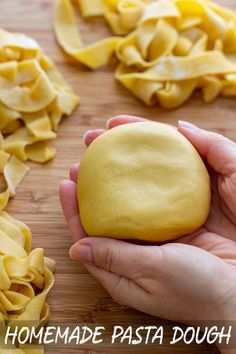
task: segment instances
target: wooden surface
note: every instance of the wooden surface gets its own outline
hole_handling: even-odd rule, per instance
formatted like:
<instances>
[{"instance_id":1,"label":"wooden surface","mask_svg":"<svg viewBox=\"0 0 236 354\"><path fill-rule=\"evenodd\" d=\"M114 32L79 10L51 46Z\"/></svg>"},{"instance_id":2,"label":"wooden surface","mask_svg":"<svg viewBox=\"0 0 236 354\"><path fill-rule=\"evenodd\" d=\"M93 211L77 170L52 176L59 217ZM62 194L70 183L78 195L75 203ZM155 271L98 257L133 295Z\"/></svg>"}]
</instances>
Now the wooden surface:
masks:
<instances>
[{"instance_id":1,"label":"wooden surface","mask_svg":"<svg viewBox=\"0 0 236 354\"><path fill-rule=\"evenodd\" d=\"M58 188L60 180L67 177L69 168L72 163L80 159L84 151L82 136L87 129L96 128L103 128L108 117L123 113L144 116L152 119L174 124L180 119L189 120L204 128L217 130L236 141L236 100L220 99L211 104L204 104L197 93L185 106L177 110L169 112L156 108L147 108L130 94L113 79L112 70L112 65L94 73L87 70L63 54L55 42L51 24L51 10L52 0L0 0L0 26L8 30L20 31L30 35L38 41L45 51L56 63L67 80L81 97L81 105L73 115L61 125L58 138L55 143L57 150L56 158L51 162L43 166L31 164L32 168L18 189L16 197L10 203L8 210L11 214L28 224L32 230L34 238L33 243L34 247L45 247L46 254L57 260L56 283L49 297L53 320L66 323L72 322L80 324L90 323L109 326L115 325L142 324L165 325L166 339L170 336L170 329L171 323L153 318L132 310L121 307L113 302L106 293L81 265L76 264L68 257L68 250L71 244L70 236L63 216L58 196ZM102 345L85 349L81 348L68 348L64 351L69 354L76 353L160 353L202 354L216 352L215 348L204 345L196 346L186 346L182 344L177 346L128 347L122 349L118 347L106 348ZM85 24L81 24L83 36L87 44L106 35L108 32L102 20L96 20ZM218 1L236 10L236 4L235 0ZM47 354L63 352L61 348L47 348Z\"/></svg>"}]
</instances>

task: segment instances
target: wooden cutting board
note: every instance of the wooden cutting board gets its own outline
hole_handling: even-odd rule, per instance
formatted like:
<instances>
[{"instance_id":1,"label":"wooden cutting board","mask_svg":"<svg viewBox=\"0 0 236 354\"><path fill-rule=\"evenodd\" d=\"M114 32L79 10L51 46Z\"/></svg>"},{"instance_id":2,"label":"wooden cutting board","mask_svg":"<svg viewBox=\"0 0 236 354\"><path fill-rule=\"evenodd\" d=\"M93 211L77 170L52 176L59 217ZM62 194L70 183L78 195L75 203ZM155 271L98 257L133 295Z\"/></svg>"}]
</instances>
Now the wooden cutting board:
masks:
<instances>
[{"instance_id":1,"label":"wooden cutting board","mask_svg":"<svg viewBox=\"0 0 236 354\"><path fill-rule=\"evenodd\" d=\"M203 344L198 346L181 344L172 347L168 344L171 334L172 323L151 317L127 308L123 308L111 300L107 293L100 286L85 270L82 266L73 262L68 255L68 250L71 245L71 239L62 212L58 196L58 188L60 180L67 177L69 168L72 163L80 159L85 149L83 145L82 136L87 129L98 128L104 128L106 119L111 116L123 113L137 115L164 122L174 124L180 119L188 120L204 128L221 132L236 141L236 100L225 99L221 98L210 104L203 104L200 95L196 94L186 105L177 110L168 112L155 107L147 108L137 100L115 81L112 74L113 66L109 66L99 70L95 73L89 71L65 55L56 44L52 30L51 17L52 0L0 0L0 26L8 30L23 32L32 36L37 40L45 51L56 63L59 69L73 88L81 97L81 104L75 113L60 126L58 139L53 143L57 149L56 158L51 162L44 165L30 164L32 168L27 176L18 188L16 197L9 204L8 211L15 217L27 223L32 230L34 247L45 247L46 255L52 257L57 261L56 280L55 285L49 297L53 320L61 323L90 324L105 325L107 329L107 342L110 328L114 325L153 325L165 327L166 343L161 346L127 346L122 348L118 346L109 347L104 345L61 349L57 347L51 347L47 349L47 354L65 352L69 354L74 353L140 353L144 354L153 353L169 353L194 354L217 353L216 349ZM109 33L102 20L98 19L80 24L85 43L90 43L104 36ZM223 0L218 2L236 10L236 0Z\"/></svg>"}]
</instances>

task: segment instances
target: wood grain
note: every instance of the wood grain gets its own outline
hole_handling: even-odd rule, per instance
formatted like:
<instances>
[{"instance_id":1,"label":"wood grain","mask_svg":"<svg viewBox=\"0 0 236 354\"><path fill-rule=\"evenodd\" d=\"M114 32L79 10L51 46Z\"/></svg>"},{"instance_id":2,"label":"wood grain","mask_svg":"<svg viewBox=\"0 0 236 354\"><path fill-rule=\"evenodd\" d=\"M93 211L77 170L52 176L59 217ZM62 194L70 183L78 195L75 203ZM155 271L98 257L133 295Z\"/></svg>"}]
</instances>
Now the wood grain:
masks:
<instances>
[{"instance_id":1,"label":"wood grain","mask_svg":"<svg viewBox=\"0 0 236 354\"><path fill-rule=\"evenodd\" d=\"M33 163L30 172L18 188L16 197L10 202L8 210L12 215L28 224L32 230L34 238L33 243L34 247L44 247L47 255L52 257L57 261L56 282L49 298L53 321L78 323L79 324L88 323L105 325L109 328L114 325L142 324L165 325L166 341L170 338L171 323L144 315L131 309L123 308L113 302L107 294L101 287L85 270L82 266L74 263L68 256L68 250L71 244L71 239L62 212L58 196L58 188L60 180L67 177L69 168L72 163L80 159L84 151L82 136L87 129L96 128L103 128L108 117L123 113L143 116L151 119L174 124L180 119L190 120L201 127L221 132L236 141L236 100L225 99L221 98L210 104L203 104L200 95L196 94L185 106L170 112L165 111L157 107L147 108L130 94L114 80L112 73L113 69L112 65L99 70L95 73L89 71L68 57L58 48L53 35L51 21L51 12L52 0L0 0L0 25L7 30L23 32L32 36L38 41L45 51L55 62L69 83L82 98L80 107L71 117L63 122L60 128L58 138L54 144L57 149L56 158L51 162L42 166ZM87 348L47 348L47 354L65 352L69 354L76 353L86 354L99 353L169 353L196 354L217 353L216 349L205 344L197 346L185 346L181 344L177 346L171 346L165 344L161 346L119 347L91 346ZM87 44L109 33L102 20L98 19L86 23L80 22L83 38ZM217 1L236 10L236 0Z\"/></svg>"}]
</instances>

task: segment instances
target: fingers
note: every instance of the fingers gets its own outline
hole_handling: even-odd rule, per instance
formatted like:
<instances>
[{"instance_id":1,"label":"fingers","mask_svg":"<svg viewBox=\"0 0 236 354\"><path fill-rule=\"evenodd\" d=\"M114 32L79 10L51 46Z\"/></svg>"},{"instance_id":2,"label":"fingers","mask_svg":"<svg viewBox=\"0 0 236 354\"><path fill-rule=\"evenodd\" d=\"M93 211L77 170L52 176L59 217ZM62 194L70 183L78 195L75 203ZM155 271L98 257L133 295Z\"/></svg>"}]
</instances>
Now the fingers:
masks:
<instances>
[{"instance_id":1,"label":"fingers","mask_svg":"<svg viewBox=\"0 0 236 354\"><path fill-rule=\"evenodd\" d=\"M133 307L137 309L143 310L141 305L146 303L148 293L138 282L139 280L146 271L149 272L151 267L156 267L156 259L154 253L154 247L150 253L149 247L143 247L116 240L112 239L88 237L81 240L71 247L70 254L73 259L83 262L88 271L95 277L108 292L115 301L123 305ZM151 272L153 275L153 271L151 268ZM159 254L156 251L156 256Z\"/></svg>"},{"instance_id":2,"label":"fingers","mask_svg":"<svg viewBox=\"0 0 236 354\"><path fill-rule=\"evenodd\" d=\"M125 115L118 115L120 116L111 117L107 122L107 128L110 129L111 129L117 126L129 123L142 122L146 121L146 119L137 116Z\"/></svg>"},{"instance_id":3,"label":"fingers","mask_svg":"<svg viewBox=\"0 0 236 354\"><path fill-rule=\"evenodd\" d=\"M121 116L117 116L110 118L107 122L107 129L111 129L119 125L123 125L123 124L139 122L146 121L144 118L142 118L134 116L124 115L119 115ZM84 140L85 144L87 147L99 136L103 134L106 130L102 129L97 129L93 130L88 130L84 135Z\"/></svg>"},{"instance_id":4,"label":"fingers","mask_svg":"<svg viewBox=\"0 0 236 354\"><path fill-rule=\"evenodd\" d=\"M73 241L76 242L87 235L84 230L81 224L80 219L77 200L77 184L72 181L67 180L63 180L60 185L60 197L61 203L66 220L68 224L69 229L71 233Z\"/></svg>"},{"instance_id":5,"label":"fingers","mask_svg":"<svg viewBox=\"0 0 236 354\"><path fill-rule=\"evenodd\" d=\"M100 283L106 290L114 300L120 304L138 309L143 310L140 306L143 304L147 303L147 297L148 293L142 288L134 282L126 278L111 272L102 269L97 267L90 264L84 264L86 268Z\"/></svg>"},{"instance_id":6,"label":"fingers","mask_svg":"<svg viewBox=\"0 0 236 354\"><path fill-rule=\"evenodd\" d=\"M208 163L215 171L219 173L224 175L228 175L236 172L236 144L222 135L213 132L209 132L199 128L196 126L188 122L179 121L178 129L195 147L199 153Z\"/></svg>"},{"instance_id":7,"label":"fingers","mask_svg":"<svg viewBox=\"0 0 236 354\"><path fill-rule=\"evenodd\" d=\"M75 165L74 163L70 169L70 177L71 181L74 181L72 182L77 183L77 179L79 166L79 163L75 163Z\"/></svg>"},{"instance_id":8,"label":"fingers","mask_svg":"<svg viewBox=\"0 0 236 354\"><path fill-rule=\"evenodd\" d=\"M159 247L151 246L145 246L145 247L128 243L123 241L119 241L114 239L95 237L86 238L73 245L70 251L71 257L76 260L93 265L106 271L111 272L135 281L145 272L153 271L152 267L158 265L158 259L161 259L161 252Z\"/></svg>"},{"instance_id":9,"label":"fingers","mask_svg":"<svg viewBox=\"0 0 236 354\"><path fill-rule=\"evenodd\" d=\"M85 133L83 138L84 140L85 145L88 146L99 136L105 132L105 130L103 129L97 129L93 130L89 130L86 132Z\"/></svg>"},{"instance_id":10,"label":"fingers","mask_svg":"<svg viewBox=\"0 0 236 354\"><path fill-rule=\"evenodd\" d=\"M189 122L179 121L178 129L195 147L199 153L208 163L215 171L224 175L233 174L236 170L235 164L236 152L236 144L222 135L213 132L209 132L199 128ZM121 115L110 118L107 122L107 128L111 129L119 125L130 123L139 122L143 122L147 120L140 117L125 115ZM106 131L102 129L97 129L95 130L91 130L87 132L84 137L85 143L88 146L97 137Z\"/></svg>"}]
</instances>

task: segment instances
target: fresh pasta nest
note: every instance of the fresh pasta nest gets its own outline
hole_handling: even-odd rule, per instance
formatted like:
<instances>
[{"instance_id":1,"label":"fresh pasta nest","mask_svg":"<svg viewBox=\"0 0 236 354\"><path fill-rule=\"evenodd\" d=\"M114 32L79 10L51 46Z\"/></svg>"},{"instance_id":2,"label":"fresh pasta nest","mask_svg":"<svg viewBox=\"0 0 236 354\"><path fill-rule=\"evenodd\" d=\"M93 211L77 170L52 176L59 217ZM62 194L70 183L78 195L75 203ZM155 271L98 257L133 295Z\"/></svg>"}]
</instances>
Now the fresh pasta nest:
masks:
<instances>
[{"instance_id":1,"label":"fresh pasta nest","mask_svg":"<svg viewBox=\"0 0 236 354\"><path fill-rule=\"evenodd\" d=\"M0 339L0 350L1 354L26 354L37 353L42 354L44 350L38 348L36 352L28 347L27 350L14 348L8 349L1 345L4 335L4 324L7 323L13 331L14 326L31 327L32 325L36 329L45 324L49 318L50 312L48 304L45 302L47 295L53 284L54 280L53 273L55 266L55 262L49 258L45 258L43 249L39 248L31 250L31 234L30 230L26 225L19 221L14 219L3 210L0 214L0 324L1 328Z\"/></svg>"},{"instance_id":2,"label":"fresh pasta nest","mask_svg":"<svg viewBox=\"0 0 236 354\"><path fill-rule=\"evenodd\" d=\"M24 162L30 160L41 163L45 162L53 158L55 154L55 148L51 146L50 141L56 138L56 131L62 117L71 113L79 102L78 98L64 80L51 60L44 54L35 40L23 34L13 33L0 29L0 173L4 176L6 187L4 191L0 193L0 210L3 210L6 206L10 197L15 194L15 189L28 170Z\"/></svg>"},{"instance_id":3,"label":"fresh pasta nest","mask_svg":"<svg viewBox=\"0 0 236 354\"><path fill-rule=\"evenodd\" d=\"M119 61L115 74L116 79L135 95L148 105L154 105L158 101L161 106L170 109L175 108L186 102L196 89L201 90L204 102L211 102L218 96L232 97L236 95L236 14L232 11L207 0L78 0L82 15L87 18L92 16L103 15L115 36L105 39L88 46L84 46L77 28L75 16L70 0L54 0L54 28L57 40L63 49L74 58L90 68L94 69L107 63L111 55L115 53Z\"/></svg>"},{"instance_id":4,"label":"fresh pasta nest","mask_svg":"<svg viewBox=\"0 0 236 354\"><path fill-rule=\"evenodd\" d=\"M208 173L200 156L188 140L173 127L165 124L144 122L138 123L125 124L112 129L98 137L88 148L80 164L78 176L78 198L81 221L84 228L88 235L157 242L170 240L194 231L204 224L209 212L210 200L210 186Z\"/></svg>"}]
</instances>

